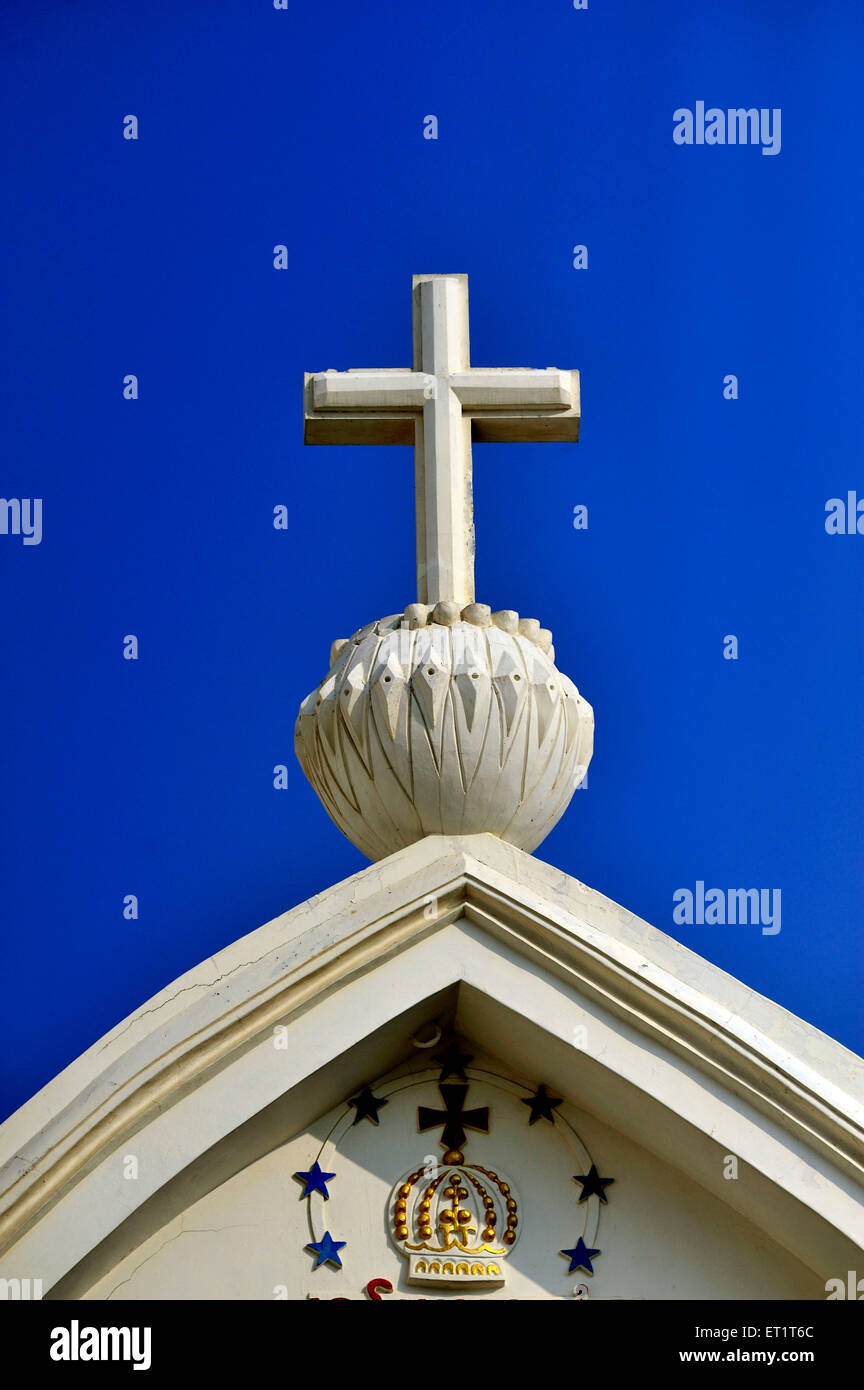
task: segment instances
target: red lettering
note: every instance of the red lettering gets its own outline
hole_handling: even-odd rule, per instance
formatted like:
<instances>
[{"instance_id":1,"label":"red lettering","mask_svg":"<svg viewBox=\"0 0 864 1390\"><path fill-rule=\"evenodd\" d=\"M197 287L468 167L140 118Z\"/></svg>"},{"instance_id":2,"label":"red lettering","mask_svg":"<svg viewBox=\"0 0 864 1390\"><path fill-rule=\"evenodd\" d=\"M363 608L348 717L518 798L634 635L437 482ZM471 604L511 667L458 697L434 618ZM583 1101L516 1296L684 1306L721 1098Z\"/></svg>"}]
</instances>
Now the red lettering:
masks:
<instances>
[{"instance_id":1,"label":"red lettering","mask_svg":"<svg viewBox=\"0 0 864 1390\"><path fill-rule=\"evenodd\" d=\"M366 1284L366 1292L371 1301L383 1301L379 1291L389 1294L393 1292L393 1287L389 1280L382 1278L373 1278Z\"/></svg>"}]
</instances>

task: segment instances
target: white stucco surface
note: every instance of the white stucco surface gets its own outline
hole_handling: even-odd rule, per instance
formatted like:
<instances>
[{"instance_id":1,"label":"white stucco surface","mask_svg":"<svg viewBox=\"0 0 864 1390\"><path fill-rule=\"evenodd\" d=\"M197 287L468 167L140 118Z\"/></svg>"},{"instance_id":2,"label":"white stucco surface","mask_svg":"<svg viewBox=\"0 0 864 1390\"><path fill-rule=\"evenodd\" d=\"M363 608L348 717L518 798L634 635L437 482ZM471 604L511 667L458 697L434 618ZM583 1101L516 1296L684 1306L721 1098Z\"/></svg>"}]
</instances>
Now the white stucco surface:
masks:
<instances>
[{"instance_id":1,"label":"white stucco surface","mask_svg":"<svg viewBox=\"0 0 864 1390\"><path fill-rule=\"evenodd\" d=\"M825 1296L820 1278L717 1198L594 1117L566 1106L579 1140L561 1120L528 1124L528 1111L502 1079L502 1063L478 1053L469 1071L471 1104L489 1105L490 1133L470 1136L465 1155L511 1176L519 1196L521 1231L506 1267L505 1287L471 1292L472 1298L572 1299L576 1288L590 1299L806 1299ZM290 1299L347 1297L361 1299L370 1278L387 1278L395 1297L466 1296L466 1291L413 1287L406 1282L406 1263L387 1236L385 1216L393 1181L425 1155L436 1158L435 1138L417 1133L417 1105L440 1106L433 1073L416 1070L417 1085L405 1085L410 1068L424 1065L417 1057L375 1085L375 1093L390 1097L377 1126L367 1121L349 1126L338 1142L327 1141L345 1106L334 1107L308 1130L248 1166L159 1229L88 1290L87 1298ZM314 1269L315 1256L303 1248L310 1239L309 1215L295 1171L308 1171L316 1156L325 1170L336 1172L327 1201L316 1195L310 1205L315 1240L325 1227L345 1243L342 1270L329 1265ZM588 1171L583 1143L602 1174L614 1176L604 1208L595 1200L580 1206L574 1174ZM572 1247L587 1224L590 1247L602 1250L593 1260L594 1272L570 1272L560 1249Z\"/></svg>"},{"instance_id":2,"label":"white stucco surface","mask_svg":"<svg viewBox=\"0 0 864 1390\"><path fill-rule=\"evenodd\" d=\"M298 1144L356 1089L406 1063L412 1031L431 1019L456 1029L525 1081L548 1083L593 1125L603 1126L603 1152L627 1174L619 1193L641 1193L637 1211L623 1195L609 1221L643 1222L630 1236L636 1272L656 1235L649 1190L655 1190L667 1231L676 1225L664 1193L687 1192L685 1246L700 1224L689 1220L701 1200L724 1280L732 1276L727 1233L739 1231L759 1278L770 1264L778 1289L812 1271L815 1291L856 1264L864 1241L864 1063L848 1051L588 887L489 835L462 837L430 836L280 916L179 979L91 1048L0 1128L0 1277L41 1278L46 1291L79 1298L111 1279L182 1216L190 1232L164 1246L171 1260L193 1246L191 1226L242 1226L225 1204L235 1192L242 1212L253 1199L286 1144ZM234 1263L250 1259L249 1290L273 1267L272 1233L237 1230ZM308 1271L307 1257L289 1241L280 1258L298 1260L296 1279ZM292 1203L272 1211L274 1230L287 1234ZM632 1275L618 1271L605 1296L619 1296ZM200 1202L215 1202L213 1225L197 1211ZM739 1163L736 1181L723 1176L729 1155ZM530 1191L532 1167L513 1180ZM265 1197L249 1227L262 1225ZM285 1030L286 1048L273 1045L278 1029ZM129 1156L136 1160L136 1177L125 1175Z\"/></svg>"}]
</instances>

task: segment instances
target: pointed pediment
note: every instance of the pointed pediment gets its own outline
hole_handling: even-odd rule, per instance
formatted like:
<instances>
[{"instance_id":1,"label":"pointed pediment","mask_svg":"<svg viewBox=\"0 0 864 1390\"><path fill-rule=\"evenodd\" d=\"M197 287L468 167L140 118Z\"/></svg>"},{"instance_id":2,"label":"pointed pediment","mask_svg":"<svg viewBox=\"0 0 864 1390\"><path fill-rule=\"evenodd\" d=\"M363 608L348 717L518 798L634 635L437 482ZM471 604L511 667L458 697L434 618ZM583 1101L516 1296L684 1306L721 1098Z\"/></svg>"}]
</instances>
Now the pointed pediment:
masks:
<instances>
[{"instance_id":1,"label":"pointed pediment","mask_svg":"<svg viewBox=\"0 0 864 1390\"><path fill-rule=\"evenodd\" d=\"M498 1056L672 1166L826 1279L864 1239L861 1198L864 1154L862 1060L598 893L492 836L428 837L287 912L186 974L110 1032L0 1128L1 1273L25 1277L31 1271L59 1289L100 1250L118 1260L156 1229L179 1191L187 1205L240 1166L306 1129L363 1082L389 1073L403 1056L412 1032L442 1018ZM748 1180L724 1179L723 1156L734 1154ZM125 1155L136 1158L136 1180L117 1180Z\"/></svg>"}]
</instances>

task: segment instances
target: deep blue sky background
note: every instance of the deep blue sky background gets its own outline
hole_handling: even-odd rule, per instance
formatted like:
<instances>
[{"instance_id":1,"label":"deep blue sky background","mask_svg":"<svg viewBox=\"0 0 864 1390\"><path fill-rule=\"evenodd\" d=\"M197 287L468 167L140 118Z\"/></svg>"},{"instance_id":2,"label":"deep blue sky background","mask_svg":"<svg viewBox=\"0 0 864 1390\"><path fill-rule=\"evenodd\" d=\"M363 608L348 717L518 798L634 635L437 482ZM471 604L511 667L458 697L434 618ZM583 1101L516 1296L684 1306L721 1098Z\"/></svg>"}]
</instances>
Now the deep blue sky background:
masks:
<instances>
[{"instance_id":1,"label":"deep blue sky background","mask_svg":"<svg viewBox=\"0 0 864 1390\"><path fill-rule=\"evenodd\" d=\"M326 671L329 641L414 600L412 451L402 448L303 448L302 370L409 365L411 273L468 272L474 364L580 367L584 423L580 445L476 447L477 599L537 616L554 631L558 662L596 708L596 752L588 783L539 852L854 1049L862 1051L862 536L826 536L825 499L864 489L860 400L864 351L861 161L864 12L858 4L592 0L586 13L558 3L327 4L275 11L270 0L118 4L2 4L3 324L1 495L44 498L43 544L0 535L2 680L2 1110L8 1113L152 993L235 938L366 864L321 810L292 755L296 707ZM676 147L671 113L701 98L709 105L782 107L782 149ZM781 888L783 928L672 926L672 892L702 879L710 886ZM140 376L140 400L122 400L124 374ZM122 660L124 634L140 637L140 660ZM572 530L574 504L589 505L589 531ZM589 270L572 269L573 244L588 244ZM739 375L740 400L723 400L724 374ZM724 634L738 634L740 660L722 659ZM140 896L140 919L123 920L124 894ZM275 244L288 245L291 270L273 270ZM273 506L288 505L290 529L273 530ZM127 113L139 116L139 141L121 138ZM290 766L290 788L273 789L275 764ZM440 120L438 142L421 138L428 113Z\"/></svg>"}]
</instances>

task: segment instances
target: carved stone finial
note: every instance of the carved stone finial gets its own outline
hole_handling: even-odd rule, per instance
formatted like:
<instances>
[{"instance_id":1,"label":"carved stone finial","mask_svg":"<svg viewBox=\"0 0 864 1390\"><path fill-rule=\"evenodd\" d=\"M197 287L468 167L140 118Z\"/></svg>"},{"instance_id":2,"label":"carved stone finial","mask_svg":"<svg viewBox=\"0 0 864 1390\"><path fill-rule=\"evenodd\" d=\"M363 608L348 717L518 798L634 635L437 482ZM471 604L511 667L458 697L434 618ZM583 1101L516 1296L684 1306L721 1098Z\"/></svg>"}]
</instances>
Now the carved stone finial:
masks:
<instances>
[{"instance_id":1,"label":"carved stone finial","mask_svg":"<svg viewBox=\"0 0 864 1390\"><path fill-rule=\"evenodd\" d=\"M557 822L586 771L593 748L593 710L566 676L559 672L540 638L552 636L532 623L528 635L465 621L448 623L449 612L420 626L412 626L413 616L394 615L360 630L341 647L325 680L303 702L296 725L295 748L304 771L334 822L361 851L375 861L429 834L493 833L525 850L533 850Z\"/></svg>"},{"instance_id":2,"label":"carved stone finial","mask_svg":"<svg viewBox=\"0 0 864 1390\"><path fill-rule=\"evenodd\" d=\"M304 389L304 436L306 443L413 443L416 469L418 602L333 644L330 673L302 705L294 737L298 759L333 820L355 845L375 861L429 834L493 833L525 850L533 850L558 820L587 769L593 747L593 711L569 679L555 668L551 632L513 610L496 610L474 600L474 537L471 478L473 441L577 441L580 421L579 373L556 369L470 367L466 275L419 275L413 281L413 368L306 374Z\"/></svg>"}]
</instances>

